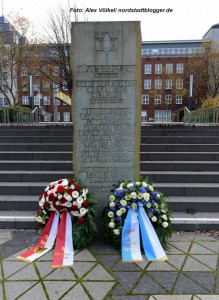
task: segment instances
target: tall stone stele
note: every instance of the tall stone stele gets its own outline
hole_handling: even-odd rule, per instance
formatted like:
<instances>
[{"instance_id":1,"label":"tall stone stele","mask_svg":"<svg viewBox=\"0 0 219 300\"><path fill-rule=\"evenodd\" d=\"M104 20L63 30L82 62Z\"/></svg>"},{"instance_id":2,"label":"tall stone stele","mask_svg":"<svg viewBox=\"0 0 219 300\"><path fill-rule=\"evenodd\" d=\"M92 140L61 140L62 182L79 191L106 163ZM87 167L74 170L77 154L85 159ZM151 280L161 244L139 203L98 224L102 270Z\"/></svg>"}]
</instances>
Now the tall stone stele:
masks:
<instances>
[{"instance_id":1,"label":"tall stone stele","mask_svg":"<svg viewBox=\"0 0 219 300\"><path fill-rule=\"evenodd\" d=\"M139 164L141 113L141 42L140 21L128 21L126 22L82 22L72 23L72 36L71 65L73 72L73 103L72 108L74 132L73 162L74 176L93 194L93 198L97 200L99 214L108 200L112 186L120 180L138 180L140 175Z\"/></svg>"}]
</instances>

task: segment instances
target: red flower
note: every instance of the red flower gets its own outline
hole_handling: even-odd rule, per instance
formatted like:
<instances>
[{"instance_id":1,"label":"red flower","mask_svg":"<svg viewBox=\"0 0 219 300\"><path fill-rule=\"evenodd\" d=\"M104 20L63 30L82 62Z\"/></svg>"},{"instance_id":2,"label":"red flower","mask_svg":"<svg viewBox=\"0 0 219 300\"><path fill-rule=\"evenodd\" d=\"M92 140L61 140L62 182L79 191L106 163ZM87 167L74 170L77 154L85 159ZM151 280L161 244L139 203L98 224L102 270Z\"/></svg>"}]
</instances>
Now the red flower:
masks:
<instances>
[{"instance_id":1,"label":"red flower","mask_svg":"<svg viewBox=\"0 0 219 300\"><path fill-rule=\"evenodd\" d=\"M42 194L39 198L39 202L42 198Z\"/></svg>"},{"instance_id":2,"label":"red flower","mask_svg":"<svg viewBox=\"0 0 219 300\"><path fill-rule=\"evenodd\" d=\"M61 184L63 181L64 180L58 180L58 184Z\"/></svg>"},{"instance_id":3,"label":"red flower","mask_svg":"<svg viewBox=\"0 0 219 300\"><path fill-rule=\"evenodd\" d=\"M49 208L50 208L50 204L47 202L45 202L44 205L44 207Z\"/></svg>"},{"instance_id":4,"label":"red flower","mask_svg":"<svg viewBox=\"0 0 219 300\"><path fill-rule=\"evenodd\" d=\"M85 222L85 218L81 217L77 219L77 221L80 225L81 224Z\"/></svg>"},{"instance_id":5,"label":"red flower","mask_svg":"<svg viewBox=\"0 0 219 300\"><path fill-rule=\"evenodd\" d=\"M48 194L46 193L48 192L44 192L43 195L45 198L46 198Z\"/></svg>"},{"instance_id":6,"label":"red flower","mask_svg":"<svg viewBox=\"0 0 219 300\"><path fill-rule=\"evenodd\" d=\"M70 185L74 185L74 180L70 179L68 181L69 186Z\"/></svg>"},{"instance_id":7,"label":"red flower","mask_svg":"<svg viewBox=\"0 0 219 300\"><path fill-rule=\"evenodd\" d=\"M70 188L67 190L67 194L70 195L71 195L74 190L75 189Z\"/></svg>"},{"instance_id":8,"label":"red flower","mask_svg":"<svg viewBox=\"0 0 219 300\"><path fill-rule=\"evenodd\" d=\"M80 187L77 183L75 186L75 190L79 192L80 191Z\"/></svg>"},{"instance_id":9,"label":"red flower","mask_svg":"<svg viewBox=\"0 0 219 300\"><path fill-rule=\"evenodd\" d=\"M59 200L61 205L62 204L63 204L67 202L67 200L63 197Z\"/></svg>"},{"instance_id":10,"label":"red flower","mask_svg":"<svg viewBox=\"0 0 219 300\"><path fill-rule=\"evenodd\" d=\"M64 186L61 185L57 187L57 192L61 194L63 193L65 189Z\"/></svg>"},{"instance_id":11,"label":"red flower","mask_svg":"<svg viewBox=\"0 0 219 300\"><path fill-rule=\"evenodd\" d=\"M54 189L55 186L53 185L49 187L49 191L50 190Z\"/></svg>"},{"instance_id":12,"label":"red flower","mask_svg":"<svg viewBox=\"0 0 219 300\"><path fill-rule=\"evenodd\" d=\"M85 200L82 205L82 206L86 208L87 207L88 207L90 203L89 200Z\"/></svg>"},{"instance_id":13,"label":"red flower","mask_svg":"<svg viewBox=\"0 0 219 300\"><path fill-rule=\"evenodd\" d=\"M48 197L50 201L54 201L56 198L54 194L52 192L51 195L50 193Z\"/></svg>"},{"instance_id":14,"label":"red flower","mask_svg":"<svg viewBox=\"0 0 219 300\"><path fill-rule=\"evenodd\" d=\"M37 216L41 215L41 210L39 210L36 212Z\"/></svg>"},{"instance_id":15,"label":"red flower","mask_svg":"<svg viewBox=\"0 0 219 300\"><path fill-rule=\"evenodd\" d=\"M68 210L73 211L78 211L78 206L76 205L72 205L70 209Z\"/></svg>"}]
</instances>

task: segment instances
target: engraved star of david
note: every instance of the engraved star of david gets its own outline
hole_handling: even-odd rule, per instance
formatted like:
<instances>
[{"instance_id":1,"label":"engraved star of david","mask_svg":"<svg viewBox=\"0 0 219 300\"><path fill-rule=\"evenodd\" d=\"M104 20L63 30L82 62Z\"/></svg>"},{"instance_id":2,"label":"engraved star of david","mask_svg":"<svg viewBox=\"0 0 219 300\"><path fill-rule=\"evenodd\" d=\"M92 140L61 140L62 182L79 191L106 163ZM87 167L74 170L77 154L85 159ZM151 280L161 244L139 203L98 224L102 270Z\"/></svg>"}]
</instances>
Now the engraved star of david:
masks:
<instances>
[{"instance_id":1,"label":"engraved star of david","mask_svg":"<svg viewBox=\"0 0 219 300\"><path fill-rule=\"evenodd\" d=\"M116 46L116 42L117 38L111 38L107 32L105 32L103 38L97 38L97 50L102 51L104 51L107 57L107 55L108 55L110 51L115 51L117 50Z\"/></svg>"}]
</instances>

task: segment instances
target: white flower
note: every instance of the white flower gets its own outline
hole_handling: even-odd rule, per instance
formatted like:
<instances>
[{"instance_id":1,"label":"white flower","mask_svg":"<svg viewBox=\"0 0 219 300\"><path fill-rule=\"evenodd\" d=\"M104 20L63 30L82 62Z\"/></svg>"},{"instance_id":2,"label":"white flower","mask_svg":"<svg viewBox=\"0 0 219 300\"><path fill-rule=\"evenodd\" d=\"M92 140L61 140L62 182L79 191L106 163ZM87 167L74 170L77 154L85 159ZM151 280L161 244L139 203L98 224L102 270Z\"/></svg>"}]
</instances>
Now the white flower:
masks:
<instances>
[{"instance_id":1,"label":"white flower","mask_svg":"<svg viewBox=\"0 0 219 300\"><path fill-rule=\"evenodd\" d=\"M120 208L120 210L122 213L123 215L126 211L126 208Z\"/></svg>"},{"instance_id":2,"label":"white flower","mask_svg":"<svg viewBox=\"0 0 219 300\"><path fill-rule=\"evenodd\" d=\"M79 197L78 197L76 201L77 201L78 204L82 204L84 200L83 199L81 196Z\"/></svg>"},{"instance_id":3,"label":"white flower","mask_svg":"<svg viewBox=\"0 0 219 300\"><path fill-rule=\"evenodd\" d=\"M42 207L44 205L45 201L45 199L43 197L39 202L39 206Z\"/></svg>"},{"instance_id":4,"label":"white flower","mask_svg":"<svg viewBox=\"0 0 219 300\"><path fill-rule=\"evenodd\" d=\"M136 185L140 186L140 182L136 182Z\"/></svg>"},{"instance_id":5,"label":"white flower","mask_svg":"<svg viewBox=\"0 0 219 300\"><path fill-rule=\"evenodd\" d=\"M148 185L146 182L142 182L142 186L145 187L149 186Z\"/></svg>"},{"instance_id":6,"label":"white flower","mask_svg":"<svg viewBox=\"0 0 219 300\"><path fill-rule=\"evenodd\" d=\"M111 210L109 213L108 211L108 217L111 218L115 215L114 214Z\"/></svg>"},{"instance_id":7,"label":"white flower","mask_svg":"<svg viewBox=\"0 0 219 300\"><path fill-rule=\"evenodd\" d=\"M161 208L164 208L165 206L165 204L163 202L161 205Z\"/></svg>"},{"instance_id":8,"label":"white flower","mask_svg":"<svg viewBox=\"0 0 219 300\"><path fill-rule=\"evenodd\" d=\"M85 198L88 192L88 189L83 189L82 196Z\"/></svg>"},{"instance_id":9,"label":"white flower","mask_svg":"<svg viewBox=\"0 0 219 300\"><path fill-rule=\"evenodd\" d=\"M83 217L87 212L88 210L87 209L82 207L81 209L80 207L80 213Z\"/></svg>"},{"instance_id":10,"label":"white flower","mask_svg":"<svg viewBox=\"0 0 219 300\"><path fill-rule=\"evenodd\" d=\"M132 192L130 195L131 198L136 199L137 197L137 196L136 192Z\"/></svg>"},{"instance_id":11,"label":"white flower","mask_svg":"<svg viewBox=\"0 0 219 300\"><path fill-rule=\"evenodd\" d=\"M135 203L132 203L131 206L133 210L137 210L138 207L137 206Z\"/></svg>"},{"instance_id":12,"label":"white flower","mask_svg":"<svg viewBox=\"0 0 219 300\"><path fill-rule=\"evenodd\" d=\"M108 226L111 228L114 228L115 227L115 223L114 222L110 222Z\"/></svg>"},{"instance_id":13,"label":"white flower","mask_svg":"<svg viewBox=\"0 0 219 300\"><path fill-rule=\"evenodd\" d=\"M78 216L79 214L79 212L77 211L73 211L71 212L73 216Z\"/></svg>"},{"instance_id":14,"label":"white flower","mask_svg":"<svg viewBox=\"0 0 219 300\"><path fill-rule=\"evenodd\" d=\"M168 227L168 222L163 222L162 225L164 228Z\"/></svg>"},{"instance_id":15,"label":"white flower","mask_svg":"<svg viewBox=\"0 0 219 300\"><path fill-rule=\"evenodd\" d=\"M151 203L147 203L149 204L146 204L147 208L150 208L151 207Z\"/></svg>"},{"instance_id":16,"label":"white flower","mask_svg":"<svg viewBox=\"0 0 219 300\"><path fill-rule=\"evenodd\" d=\"M155 191L154 190L153 186L149 186L149 190L151 191Z\"/></svg>"},{"instance_id":17,"label":"white flower","mask_svg":"<svg viewBox=\"0 0 219 300\"><path fill-rule=\"evenodd\" d=\"M42 218L43 217L40 216L36 217L36 221L42 223Z\"/></svg>"},{"instance_id":18,"label":"white flower","mask_svg":"<svg viewBox=\"0 0 219 300\"><path fill-rule=\"evenodd\" d=\"M161 212L165 214L166 212L166 210L162 209Z\"/></svg>"},{"instance_id":19,"label":"white flower","mask_svg":"<svg viewBox=\"0 0 219 300\"><path fill-rule=\"evenodd\" d=\"M167 221L167 216L165 215L161 215L161 218L166 221Z\"/></svg>"},{"instance_id":20,"label":"white flower","mask_svg":"<svg viewBox=\"0 0 219 300\"><path fill-rule=\"evenodd\" d=\"M158 204L156 203L152 205L156 208L158 208Z\"/></svg>"},{"instance_id":21,"label":"white flower","mask_svg":"<svg viewBox=\"0 0 219 300\"><path fill-rule=\"evenodd\" d=\"M118 210L116 213L117 216L121 216L122 214L121 210Z\"/></svg>"},{"instance_id":22,"label":"white flower","mask_svg":"<svg viewBox=\"0 0 219 300\"><path fill-rule=\"evenodd\" d=\"M132 182L127 184L127 188L129 188L129 189L134 187L134 184Z\"/></svg>"},{"instance_id":23,"label":"white flower","mask_svg":"<svg viewBox=\"0 0 219 300\"><path fill-rule=\"evenodd\" d=\"M139 200L143 198L143 196L140 192L137 197L138 197Z\"/></svg>"},{"instance_id":24,"label":"white flower","mask_svg":"<svg viewBox=\"0 0 219 300\"><path fill-rule=\"evenodd\" d=\"M66 195L65 198L67 201L71 201L72 199L73 198L69 195Z\"/></svg>"},{"instance_id":25,"label":"white flower","mask_svg":"<svg viewBox=\"0 0 219 300\"><path fill-rule=\"evenodd\" d=\"M131 196L127 194L126 196L125 194L125 198L128 202L129 201L131 197L129 197Z\"/></svg>"},{"instance_id":26,"label":"white flower","mask_svg":"<svg viewBox=\"0 0 219 300\"><path fill-rule=\"evenodd\" d=\"M45 190L46 191L48 191L50 186L47 186Z\"/></svg>"},{"instance_id":27,"label":"white flower","mask_svg":"<svg viewBox=\"0 0 219 300\"><path fill-rule=\"evenodd\" d=\"M113 231L115 235L120 235L120 230L118 229L114 229Z\"/></svg>"},{"instance_id":28,"label":"white flower","mask_svg":"<svg viewBox=\"0 0 219 300\"><path fill-rule=\"evenodd\" d=\"M66 202L64 205L64 206L69 207L73 206L72 205L72 203L70 202Z\"/></svg>"},{"instance_id":29,"label":"white flower","mask_svg":"<svg viewBox=\"0 0 219 300\"><path fill-rule=\"evenodd\" d=\"M73 191L72 194L73 198L78 198L79 194L78 191Z\"/></svg>"},{"instance_id":30,"label":"white flower","mask_svg":"<svg viewBox=\"0 0 219 300\"><path fill-rule=\"evenodd\" d=\"M143 196L144 200L147 201L150 199L150 194L148 193L144 193Z\"/></svg>"},{"instance_id":31,"label":"white flower","mask_svg":"<svg viewBox=\"0 0 219 300\"><path fill-rule=\"evenodd\" d=\"M123 199L120 201L120 202L122 206L126 206L127 205L127 201Z\"/></svg>"},{"instance_id":32,"label":"white flower","mask_svg":"<svg viewBox=\"0 0 219 300\"><path fill-rule=\"evenodd\" d=\"M78 205L76 201L73 201L73 205L77 205L76 206Z\"/></svg>"},{"instance_id":33,"label":"white flower","mask_svg":"<svg viewBox=\"0 0 219 300\"><path fill-rule=\"evenodd\" d=\"M160 198L160 194L157 193L156 199L157 197L159 199Z\"/></svg>"},{"instance_id":34,"label":"white flower","mask_svg":"<svg viewBox=\"0 0 219 300\"><path fill-rule=\"evenodd\" d=\"M115 207L115 203L114 202L110 202L109 205L111 207Z\"/></svg>"},{"instance_id":35,"label":"white flower","mask_svg":"<svg viewBox=\"0 0 219 300\"><path fill-rule=\"evenodd\" d=\"M157 221L157 217L155 216L154 216L151 218L152 222L156 222Z\"/></svg>"},{"instance_id":36,"label":"white flower","mask_svg":"<svg viewBox=\"0 0 219 300\"><path fill-rule=\"evenodd\" d=\"M62 180L64 181L60 184L64 186L68 185L68 180L64 179L66 180Z\"/></svg>"},{"instance_id":37,"label":"white flower","mask_svg":"<svg viewBox=\"0 0 219 300\"><path fill-rule=\"evenodd\" d=\"M121 183L119 188L122 189L123 189L125 183L123 183L125 182Z\"/></svg>"},{"instance_id":38,"label":"white flower","mask_svg":"<svg viewBox=\"0 0 219 300\"><path fill-rule=\"evenodd\" d=\"M112 194L109 198L111 202L115 201L115 196L113 195Z\"/></svg>"},{"instance_id":39,"label":"white flower","mask_svg":"<svg viewBox=\"0 0 219 300\"><path fill-rule=\"evenodd\" d=\"M56 205L59 205L61 203L58 201L56 201Z\"/></svg>"},{"instance_id":40,"label":"white flower","mask_svg":"<svg viewBox=\"0 0 219 300\"><path fill-rule=\"evenodd\" d=\"M60 194L59 193L58 198L59 200L64 196Z\"/></svg>"}]
</instances>

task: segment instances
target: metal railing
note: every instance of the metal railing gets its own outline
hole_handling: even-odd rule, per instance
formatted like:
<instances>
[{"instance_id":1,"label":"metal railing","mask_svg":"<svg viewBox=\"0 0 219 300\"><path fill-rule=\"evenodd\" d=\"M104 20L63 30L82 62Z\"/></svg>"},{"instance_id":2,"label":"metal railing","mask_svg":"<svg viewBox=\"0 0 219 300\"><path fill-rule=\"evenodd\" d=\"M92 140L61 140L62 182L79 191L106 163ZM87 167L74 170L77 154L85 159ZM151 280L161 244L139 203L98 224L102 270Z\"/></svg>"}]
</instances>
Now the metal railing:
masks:
<instances>
[{"instance_id":1,"label":"metal railing","mask_svg":"<svg viewBox=\"0 0 219 300\"><path fill-rule=\"evenodd\" d=\"M205 108L192 111L185 114L183 119L184 123L206 123L215 124L219 124L219 106L215 106L213 107Z\"/></svg>"},{"instance_id":2,"label":"metal railing","mask_svg":"<svg viewBox=\"0 0 219 300\"><path fill-rule=\"evenodd\" d=\"M38 123L39 121L39 108L37 107L31 112L32 111L23 110L19 108L13 107L1 107L0 110L0 124L29 124Z\"/></svg>"}]
</instances>

